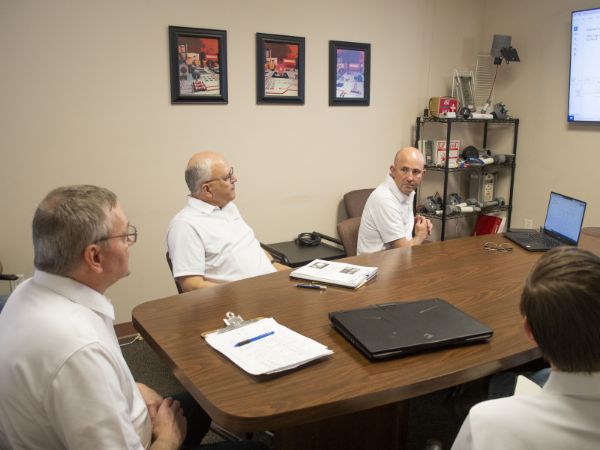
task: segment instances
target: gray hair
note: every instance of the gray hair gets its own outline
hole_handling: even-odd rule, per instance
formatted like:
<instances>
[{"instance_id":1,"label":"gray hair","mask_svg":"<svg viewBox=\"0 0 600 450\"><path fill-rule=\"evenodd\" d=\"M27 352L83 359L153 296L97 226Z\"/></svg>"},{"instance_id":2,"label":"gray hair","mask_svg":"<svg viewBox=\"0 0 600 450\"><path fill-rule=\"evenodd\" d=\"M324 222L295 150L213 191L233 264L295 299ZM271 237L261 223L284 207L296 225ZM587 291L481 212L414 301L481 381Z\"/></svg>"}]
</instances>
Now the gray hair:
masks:
<instances>
[{"instance_id":1,"label":"gray hair","mask_svg":"<svg viewBox=\"0 0 600 450\"><path fill-rule=\"evenodd\" d=\"M185 172L185 179L191 195L195 195L198 191L202 183L206 182L212 178L212 174L213 158L203 158L196 164L187 168Z\"/></svg>"},{"instance_id":2,"label":"gray hair","mask_svg":"<svg viewBox=\"0 0 600 450\"><path fill-rule=\"evenodd\" d=\"M111 228L108 218L108 212L117 205L117 196L109 190L101 187L89 185L74 185L56 188L49 193L40 204L35 212L32 224L32 233L34 249L34 264L37 269L63 276L69 275L77 266L80 262L84 251L87 246L106 237L110 234Z\"/></svg>"}]
</instances>

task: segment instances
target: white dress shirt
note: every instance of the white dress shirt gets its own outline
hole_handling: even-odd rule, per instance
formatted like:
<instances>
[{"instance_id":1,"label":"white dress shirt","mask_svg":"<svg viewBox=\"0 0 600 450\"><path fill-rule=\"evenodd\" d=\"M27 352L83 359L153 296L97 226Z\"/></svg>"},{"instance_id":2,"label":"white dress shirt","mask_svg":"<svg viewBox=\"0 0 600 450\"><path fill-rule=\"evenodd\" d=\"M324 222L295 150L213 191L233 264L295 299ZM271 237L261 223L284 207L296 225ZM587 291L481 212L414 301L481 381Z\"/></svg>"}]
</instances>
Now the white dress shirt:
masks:
<instances>
[{"instance_id":1,"label":"white dress shirt","mask_svg":"<svg viewBox=\"0 0 600 450\"><path fill-rule=\"evenodd\" d=\"M188 197L187 206L176 215L171 222L167 234L167 245L173 268L173 277L178 277L199 275L209 281L220 282L228 282L274 272L276 271L257 240L251 228L246 224L234 203L230 202L222 208L217 207L192 197Z\"/></svg>"},{"instance_id":2,"label":"white dress shirt","mask_svg":"<svg viewBox=\"0 0 600 450\"><path fill-rule=\"evenodd\" d=\"M367 201L362 215L359 229L357 247L357 254L371 253L390 248L390 242L403 238L411 241L414 224L413 201L415 193L408 195L403 194L398 188L394 180L388 175L384 181L372 192Z\"/></svg>"},{"instance_id":3,"label":"white dress shirt","mask_svg":"<svg viewBox=\"0 0 600 450\"><path fill-rule=\"evenodd\" d=\"M33 277L23 283L13 292L0 316L0 449L146 449L151 443L151 424L146 405L123 357L113 328L114 310L109 300L98 292L71 279L36 270Z\"/></svg>"},{"instance_id":4,"label":"white dress shirt","mask_svg":"<svg viewBox=\"0 0 600 450\"><path fill-rule=\"evenodd\" d=\"M553 370L547 382L538 395L519 395L482 402L473 407L462 426L452 448L454 450L476 449L481 450L527 449L555 450L575 449L580 450L600 448L600 372L591 374L558 372Z\"/></svg>"}]
</instances>

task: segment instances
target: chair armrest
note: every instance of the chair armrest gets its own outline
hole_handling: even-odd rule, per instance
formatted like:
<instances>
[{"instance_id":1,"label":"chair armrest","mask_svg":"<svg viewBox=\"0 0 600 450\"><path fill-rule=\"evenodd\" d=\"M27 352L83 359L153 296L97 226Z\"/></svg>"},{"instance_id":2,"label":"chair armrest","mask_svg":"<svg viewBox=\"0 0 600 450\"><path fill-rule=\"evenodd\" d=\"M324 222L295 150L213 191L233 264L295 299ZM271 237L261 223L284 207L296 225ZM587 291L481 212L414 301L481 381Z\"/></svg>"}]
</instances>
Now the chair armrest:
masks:
<instances>
[{"instance_id":1,"label":"chair armrest","mask_svg":"<svg viewBox=\"0 0 600 450\"><path fill-rule=\"evenodd\" d=\"M0 280L7 281L14 281L18 280L19 277L17 275L13 274L0 274Z\"/></svg>"},{"instance_id":2,"label":"chair armrest","mask_svg":"<svg viewBox=\"0 0 600 450\"><path fill-rule=\"evenodd\" d=\"M285 265L290 267L290 263L288 258L282 253L273 248L268 245L261 242L260 244L262 248L270 254L275 259L280 263Z\"/></svg>"},{"instance_id":3,"label":"chair armrest","mask_svg":"<svg viewBox=\"0 0 600 450\"><path fill-rule=\"evenodd\" d=\"M337 244L339 245L343 245L341 241L341 240L329 236L316 231L313 231L313 234L318 236L321 238Z\"/></svg>"}]
</instances>

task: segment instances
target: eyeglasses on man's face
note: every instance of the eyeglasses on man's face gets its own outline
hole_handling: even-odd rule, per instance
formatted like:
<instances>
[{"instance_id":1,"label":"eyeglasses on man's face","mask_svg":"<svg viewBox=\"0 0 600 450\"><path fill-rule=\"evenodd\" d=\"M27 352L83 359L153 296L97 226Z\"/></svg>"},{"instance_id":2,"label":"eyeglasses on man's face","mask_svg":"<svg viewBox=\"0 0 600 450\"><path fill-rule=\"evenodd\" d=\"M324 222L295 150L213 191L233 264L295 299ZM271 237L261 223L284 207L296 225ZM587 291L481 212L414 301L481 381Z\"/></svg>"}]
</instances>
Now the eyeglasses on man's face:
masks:
<instances>
[{"instance_id":1,"label":"eyeglasses on man's face","mask_svg":"<svg viewBox=\"0 0 600 450\"><path fill-rule=\"evenodd\" d=\"M136 227L130 224L129 224L127 229L127 233L119 235L111 236L99 239L95 243L112 239L120 238L129 245L133 245L137 240L138 232Z\"/></svg>"},{"instance_id":2,"label":"eyeglasses on man's face","mask_svg":"<svg viewBox=\"0 0 600 450\"><path fill-rule=\"evenodd\" d=\"M204 182L203 184L204 184L216 181L223 181L227 182L232 183L234 178L234 169L235 168L231 167L227 175L223 177L218 177Z\"/></svg>"}]
</instances>

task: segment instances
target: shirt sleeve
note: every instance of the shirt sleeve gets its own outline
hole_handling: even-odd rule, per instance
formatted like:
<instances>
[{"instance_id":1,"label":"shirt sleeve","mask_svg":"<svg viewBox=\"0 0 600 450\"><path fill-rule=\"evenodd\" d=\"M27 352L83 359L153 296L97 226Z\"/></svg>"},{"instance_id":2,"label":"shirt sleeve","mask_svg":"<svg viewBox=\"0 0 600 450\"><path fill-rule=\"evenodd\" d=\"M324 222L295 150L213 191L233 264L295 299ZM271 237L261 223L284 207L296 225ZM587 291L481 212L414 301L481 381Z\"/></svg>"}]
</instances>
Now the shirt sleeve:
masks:
<instances>
[{"instance_id":1,"label":"shirt sleeve","mask_svg":"<svg viewBox=\"0 0 600 450\"><path fill-rule=\"evenodd\" d=\"M141 450L150 444L151 428L149 416L145 407L138 412L138 417L131 417L137 413L125 394L126 390L138 389L123 369L100 344L91 344L73 354L62 367L51 382L44 397L44 405L52 427L67 449L116 449ZM135 395L142 396L137 392L131 392L132 403ZM133 421L137 422L138 430Z\"/></svg>"},{"instance_id":2,"label":"shirt sleeve","mask_svg":"<svg viewBox=\"0 0 600 450\"><path fill-rule=\"evenodd\" d=\"M179 220L172 223L167 236L167 243L169 254L172 264L174 277L191 276L205 276L205 247L201 237L191 224L183 221Z\"/></svg>"}]
</instances>

